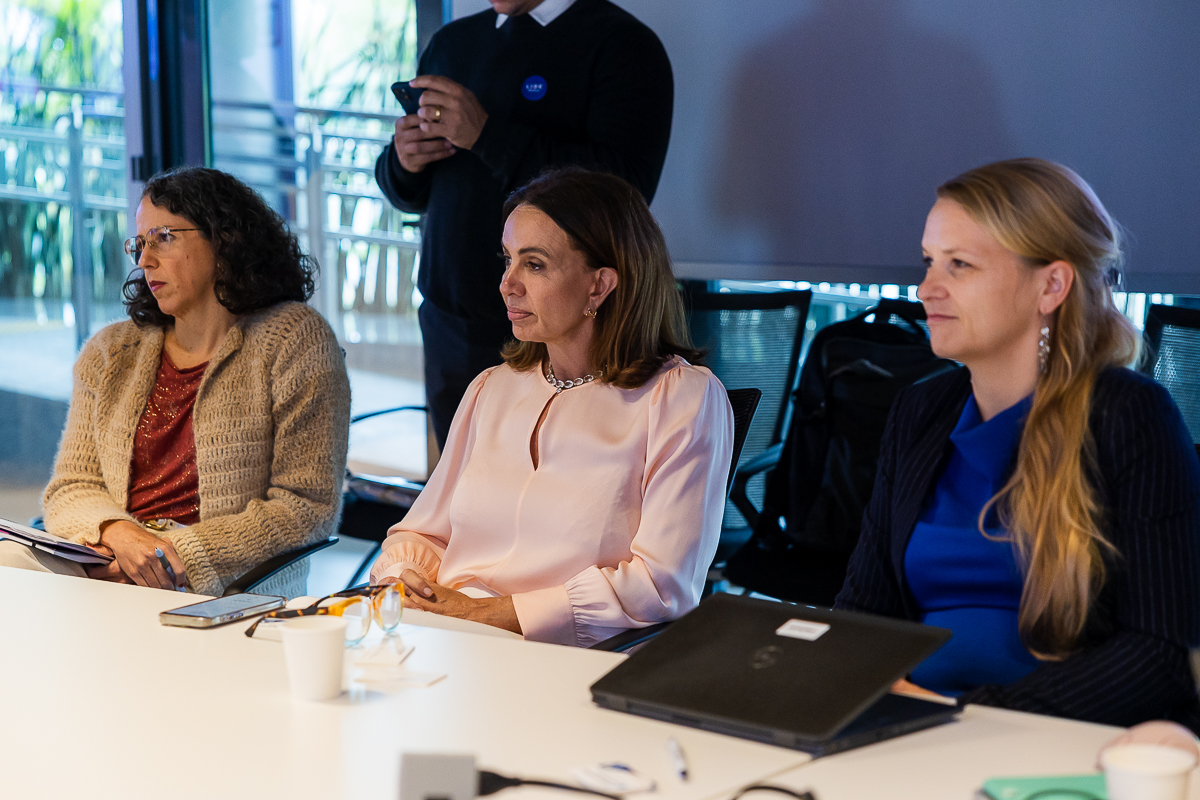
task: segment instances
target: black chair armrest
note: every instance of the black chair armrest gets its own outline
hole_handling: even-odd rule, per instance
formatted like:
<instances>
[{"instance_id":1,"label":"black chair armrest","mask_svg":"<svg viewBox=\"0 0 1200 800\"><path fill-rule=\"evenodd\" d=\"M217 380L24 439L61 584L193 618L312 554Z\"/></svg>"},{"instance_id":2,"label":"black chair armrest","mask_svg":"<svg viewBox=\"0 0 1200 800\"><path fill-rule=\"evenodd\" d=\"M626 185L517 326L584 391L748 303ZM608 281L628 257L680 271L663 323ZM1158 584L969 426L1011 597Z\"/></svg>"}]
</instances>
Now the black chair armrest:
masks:
<instances>
[{"instance_id":1,"label":"black chair armrest","mask_svg":"<svg viewBox=\"0 0 1200 800\"><path fill-rule=\"evenodd\" d=\"M338 542L338 536L329 536L328 538L314 542L296 549L274 556L231 583L225 588L224 595L226 596L250 592L260 584L292 564L302 559L333 545Z\"/></svg>"},{"instance_id":2,"label":"black chair armrest","mask_svg":"<svg viewBox=\"0 0 1200 800\"><path fill-rule=\"evenodd\" d=\"M352 424L375 417L401 411L416 411L428 413L427 406L402 406L363 413L351 417L350 422Z\"/></svg>"},{"instance_id":3,"label":"black chair armrest","mask_svg":"<svg viewBox=\"0 0 1200 800\"><path fill-rule=\"evenodd\" d=\"M758 474L772 470L776 467L782 455L783 443L777 443L763 451L752 459L737 468L730 494L730 500L746 520L751 529L756 529L761 512L753 504L747 494L748 481Z\"/></svg>"},{"instance_id":4,"label":"black chair armrest","mask_svg":"<svg viewBox=\"0 0 1200 800\"><path fill-rule=\"evenodd\" d=\"M400 477L350 474L346 478L344 484L344 495L358 499L371 501L396 507L400 511L407 512L425 486ZM398 513L394 522L402 518L403 513Z\"/></svg>"},{"instance_id":5,"label":"black chair armrest","mask_svg":"<svg viewBox=\"0 0 1200 800\"><path fill-rule=\"evenodd\" d=\"M655 637L673 623L668 621L646 627L629 629L593 645L587 649L613 652L624 652Z\"/></svg>"}]
</instances>

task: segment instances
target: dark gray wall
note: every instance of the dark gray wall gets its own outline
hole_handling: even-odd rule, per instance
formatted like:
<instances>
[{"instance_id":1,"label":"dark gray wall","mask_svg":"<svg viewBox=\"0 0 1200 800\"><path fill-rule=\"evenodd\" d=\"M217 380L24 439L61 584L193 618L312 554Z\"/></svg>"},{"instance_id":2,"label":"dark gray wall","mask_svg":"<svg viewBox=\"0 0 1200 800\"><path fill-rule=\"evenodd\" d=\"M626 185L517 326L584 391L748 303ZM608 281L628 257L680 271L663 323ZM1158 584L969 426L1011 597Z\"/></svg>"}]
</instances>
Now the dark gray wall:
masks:
<instances>
[{"instance_id":1,"label":"dark gray wall","mask_svg":"<svg viewBox=\"0 0 1200 800\"><path fill-rule=\"evenodd\" d=\"M1200 3L1190 0L615 0L657 31L673 61L677 90L674 131L667 164L654 206L682 271L705 277L763 277L905 283L918 278L920 232L937 184L971 166L1006 157L1034 155L1063 162L1080 172L1133 237L1128 287L1138 291L1200 292ZM486 7L482 0L455 0L456 16Z\"/></svg>"}]
</instances>

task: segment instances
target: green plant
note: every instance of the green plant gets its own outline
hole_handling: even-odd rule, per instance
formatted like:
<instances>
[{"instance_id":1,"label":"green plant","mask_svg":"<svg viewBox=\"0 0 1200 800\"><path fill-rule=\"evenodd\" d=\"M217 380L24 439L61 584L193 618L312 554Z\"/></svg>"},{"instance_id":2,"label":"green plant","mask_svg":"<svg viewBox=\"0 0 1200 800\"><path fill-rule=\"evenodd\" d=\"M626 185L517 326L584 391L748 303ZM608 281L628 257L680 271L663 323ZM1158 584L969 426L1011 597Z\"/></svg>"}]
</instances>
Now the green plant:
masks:
<instances>
[{"instance_id":1,"label":"green plant","mask_svg":"<svg viewBox=\"0 0 1200 800\"><path fill-rule=\"evenodd\" d=\"M71 255L71 208L61 199L68 180L67 132L79 116L85 136L110 140L114 147L103 150L94 145L84 150L86 194L123 199L126 190L122 171L97 168L116 149L124 150L119 110L123 106L121 0L6 0L0 8L0 131L0 296L46 299L68 299L73 266ZM126 215L115 210L90 211L93 236L89 243L100 280L95 282L97 298L111 297L117 283L109 271L123 271L118 254ZM53 131L60 141L42 141L34 137ZM28 200L29 190L45 196L45 200ZM110 113L104 117L92 114L98 107Z\"/></svg>"}]
</instances>

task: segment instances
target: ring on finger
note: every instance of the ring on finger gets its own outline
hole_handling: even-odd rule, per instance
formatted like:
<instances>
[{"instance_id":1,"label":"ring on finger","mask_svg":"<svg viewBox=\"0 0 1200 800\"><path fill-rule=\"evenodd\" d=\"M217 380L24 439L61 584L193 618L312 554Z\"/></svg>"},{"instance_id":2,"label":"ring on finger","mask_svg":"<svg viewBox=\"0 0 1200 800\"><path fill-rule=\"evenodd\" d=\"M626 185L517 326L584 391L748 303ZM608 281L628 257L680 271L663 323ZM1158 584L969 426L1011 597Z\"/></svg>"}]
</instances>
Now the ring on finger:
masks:
<instances>
[{"instance_id":1,"label":"ring on finger","mask_svg":"<svg viewBox=\"0 0 1200 800\"><path fill-rule=\"evenodd\" d=\"M433 122L439 122L441 117L442 111L443 110L439 107L434 106L433 109Z\"/></svg>"}]
</instances>

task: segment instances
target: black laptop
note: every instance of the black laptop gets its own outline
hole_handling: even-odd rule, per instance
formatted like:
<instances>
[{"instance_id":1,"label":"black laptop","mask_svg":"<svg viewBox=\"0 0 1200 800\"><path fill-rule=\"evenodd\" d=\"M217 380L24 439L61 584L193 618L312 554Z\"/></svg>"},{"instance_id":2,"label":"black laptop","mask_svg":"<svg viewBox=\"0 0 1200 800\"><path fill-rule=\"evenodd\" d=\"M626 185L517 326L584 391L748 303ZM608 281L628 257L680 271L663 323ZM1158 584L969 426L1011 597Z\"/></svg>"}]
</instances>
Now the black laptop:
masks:
<instances>
[{"instance_id":1,"label":"black laptop","mask_svg":"<svg viewBox=\"0 0 1200 800\"><path fill-rule=\"evenodd\" d=\"M959 707L891 694L888 688L950 639L951 631L900 620L716 593L591 686L593 701L603 707L823 755L857 747L950 721L959 711Z\"/></svg>"}]
</instances>

